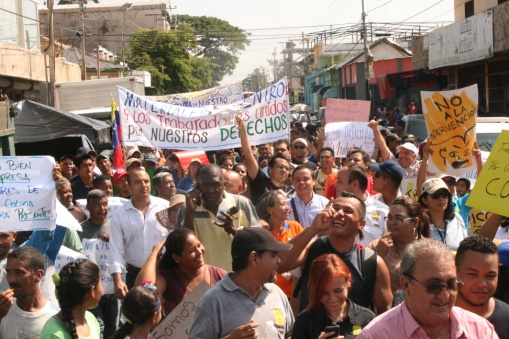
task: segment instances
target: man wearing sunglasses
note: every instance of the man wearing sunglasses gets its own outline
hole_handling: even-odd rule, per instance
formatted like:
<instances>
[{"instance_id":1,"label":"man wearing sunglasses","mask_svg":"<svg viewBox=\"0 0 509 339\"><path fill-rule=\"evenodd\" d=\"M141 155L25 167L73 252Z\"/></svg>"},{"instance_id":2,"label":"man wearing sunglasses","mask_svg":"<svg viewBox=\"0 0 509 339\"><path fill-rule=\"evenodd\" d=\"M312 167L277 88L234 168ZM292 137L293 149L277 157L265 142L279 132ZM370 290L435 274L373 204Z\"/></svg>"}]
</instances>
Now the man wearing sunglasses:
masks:
<instances>
[{"instance_id":1,"label":"man wearing sunglasses","mask_svg":"<svg viewBox=\"0 0 509 339\"><path fill-rule=\"evenodd\" d=\"M308 167L313 171L317 170L317 166L313 162L309 161L307 156L309 151L308 144L307 140L303 138L298 138L292 142L291 157L292 155L292 163L298 165L304 165Z\"/></svg>"},{"instance_id":2,"label":"man wearing sunglasses","mask_svg":"<svg viewBox=\"0 0 509 339\"><path fill-rule=\"evenodd\" d=\"M400 283L405 295L405 301L401 304L374 319L359 335L357 339L374 338L389 338L393 339L414 338L498 338L493 326L486 319L455 306L457 295L463 284L458 278L452 253L448 247L442 243L431 239L421 239L408 245L402 256L400 271Z\"/></svg>"}]
</instances>

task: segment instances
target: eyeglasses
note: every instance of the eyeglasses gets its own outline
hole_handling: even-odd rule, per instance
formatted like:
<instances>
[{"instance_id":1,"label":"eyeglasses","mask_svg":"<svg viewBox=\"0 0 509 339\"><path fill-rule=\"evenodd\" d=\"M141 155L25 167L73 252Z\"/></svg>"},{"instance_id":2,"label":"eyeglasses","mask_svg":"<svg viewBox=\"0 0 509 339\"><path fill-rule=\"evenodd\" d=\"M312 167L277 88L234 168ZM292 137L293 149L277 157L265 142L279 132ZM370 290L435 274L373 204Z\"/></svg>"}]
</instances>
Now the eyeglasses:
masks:
<instances>
[{"instance_id":1,"label":"eyeglasses","mask_svg":"<svg viewBox=\"0 0 509 339\"><path fill-rule=\"evenodd\" d=\"M410 217L406 218L398 217L387 216L389 217L384 217L384 221L387 223L390 222L395 222L393 223L398 224L408 220L412 220L415 218Z\"/></svg>"},{"instance_id":2,"label":"eyeglasses","mask_svg":"<svg viewBox=\"0 0 509 339\"><path fill-rule=\"evenodd\" d=\"M378 179L379 178L386 176L385 174L380 171L377 171L374 176L374 177Z\"/></svg>"},{"instance_id":3,"label":"eyeglasses","mask_svg":"<svg viewBox=\"0 0 509 339\"><path fill-rule=\"evenodd\" d=\"M443 180L446 184L446 185L450 186L454 186L456 185L456 181L453 179L449 179L451 180Z\"/></svg>"},{"instance_id":4,"label":"eyeglasses","mask_svg":"<svg viewBox=\"0 0 509 339\"><path fill-rule=\"evenodd\" d=\"M432 194L430 194L431 198L435 199L444 198L448 198L450 193L448 191L442 190L440 190Z\"/></svg>"},{"instance_id":5,"label":"eyeglasses","mask_svg":"<svg viewBox=\"0 0 509 339\"><path fill-rule=\"evenodd\" d=\"M277 168L281 170L283 170L283 169L287 171L290 171L290 168L287 166L275 164L273 167Z\"/></svg>"},{"instance_id":6,"label":"eyeglasses","mask_svg":"<svg viewBox=\"0 0 509 339\"><path fill-rule=\"evenodd\" d=\"M307 147L303 145L299 146L294 145L293 148L296 149L304 149Z\"/></svg>"},{"instance_id":7,"label":"eyeglasses","mask_svg":"<svg viewBox=\"0 0 509 339\"><path fill-rule=\"evenodd\" d=\"M464 284L461 280L457 279L454 281L450 281L446 283L435 283L425 284L416 279L411 275L405 275L409 278L415 281L424 287L425 287L428 294L436 294L440 293L445 287L448 291L456 291L461 290L461 289Z\"/></svg>"}]
</instances>

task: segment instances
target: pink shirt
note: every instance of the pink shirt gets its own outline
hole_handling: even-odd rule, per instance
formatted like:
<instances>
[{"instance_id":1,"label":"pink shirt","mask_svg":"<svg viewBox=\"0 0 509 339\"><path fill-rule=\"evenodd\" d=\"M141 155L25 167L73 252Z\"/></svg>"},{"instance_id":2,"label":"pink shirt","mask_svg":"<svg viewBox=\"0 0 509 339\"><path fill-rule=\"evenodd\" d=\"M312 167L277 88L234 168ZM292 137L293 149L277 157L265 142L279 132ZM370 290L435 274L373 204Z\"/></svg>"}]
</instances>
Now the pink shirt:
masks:
<instances>
[{"instance_id":1,"label":"pink shirt","mask_svg":"<svg viewBox=\"0 0 509 339\"><path fill-rule=\"evenodd\" d=\"M410 313L404 301L403 303L372 320L362 331L357 337L357 339L367 339L371 338L376 339L388 338L395 339L430 339ZM451 322L451 338L458 339L481 338L485 339L494 338L498 338L493 326L485 319L475 314L457 307L453 307L450 314Z\"/></svg>"}]
</instances>

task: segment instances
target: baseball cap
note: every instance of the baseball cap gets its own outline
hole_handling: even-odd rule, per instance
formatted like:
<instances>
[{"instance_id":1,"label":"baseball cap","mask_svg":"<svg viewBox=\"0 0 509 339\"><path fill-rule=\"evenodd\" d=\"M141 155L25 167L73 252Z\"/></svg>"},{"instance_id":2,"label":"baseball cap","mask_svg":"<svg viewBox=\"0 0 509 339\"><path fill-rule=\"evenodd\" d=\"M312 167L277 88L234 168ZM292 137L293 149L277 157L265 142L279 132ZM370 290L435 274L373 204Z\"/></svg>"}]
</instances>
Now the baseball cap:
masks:
<instances>
[{"instance_id":1,"label":"baseball cap","mask_svg":"<svg viewBox=\"0 0 509 339\"><path fill-rule=\"evenodd\" d=\"M76 154L80 154L87 153L91 150L87 147L81 146L83 147L79 147L77 150Z\"/></svg>"},{"instance_id":2,"label":"baseball cap","mask_svg":"<svg viewBox=\"0 0 509 339\"><path fill-rule=\"evenodd\" d=\"M128 175L129 173L126 171L122 169L120 169L116 171L113 176L113 181L116 182L121 178Z\"/></svg>"},{"instance_id":3,"label":"baseball cap","mask_svg":"<svg viewBox=\"0 0 509 339\"><path fill-rule=\"evenodd\" d=\"M302 138L298 138L294 140L292 144L293 145L295 145L297 143L301 143L305 145L307 148L308 144L306 140L307 139Z\"/></svg>"},{"instance_id":4,"label":"baseball cap","mask_svg":"<svg viewBox=\"0 0 509 339\"><path fill-rule=\"evenodd\" d=\"M430 194L432 194L436 192L441 189L444 189L448 191L448 187L444 181L442 179L438 178L432 178L427 180L423 183L421 191Z\"/></svg>"},{"instance_id":5,"label":"baseball cap","mask_svg":"<svg viewBox=\"0 0 509 339\"><path fill-rule=\"evenodd\" d=\"M171 173L171 171L168 166L158 166L160 167L156 167L156 169L154 171L153 176L155 177L157 174L165 172Z\"/></svg>"},{"instance_id":6,"label":"baseball cap","mask_svg":"<svg viewBox=\"0 0 509 339\"><path fill-rule=\"evenodd\" d=\"M141 167L141 161L139 159L135 158L131 158L126 161L125 166L126 169L130 167L133 163L137 163L136 162L140 164Z\"/></svg>"},{"instance_id":7,"label":"baseball cap","mask_svg":"<svg viewBox=\"0 0 509 339\"><path fill-rule=\"evenodd\" d=\"M237 257L248 254L253 251L261 250L265 251L286 252L292 248L292 244L284 243L277 241L269 231L260 227L249 227L237 231L231 245L231 254L234 259Z\"/></svg>"},{"instance_id":8,"label":"baseball cap","mask_svg":"<svg viewBox=\"0 0 509 339\"><path fill-rule=\"evenodd\" d=\"M409 142L405 143L396 147L397 150L401 150L399 149L404 148L413 152L417 155L418 155L418 148L412 143Z\"/></svg>"},{"instance_id":9,"label":"baseball cap","mask_svg":"<svg viewBox=\"0 0 509 339\"><path fill-rule=\"evenodd\" d=\"M201 166L202 163L200 159L198 158L192 158L190 162L190 164L194 162L198 162Z\"/></svg>"},{"instance_id":10,"label":"baseball cap","mask_svg":"<svg viewBox=\"0 0 509 339\"><path fill-rule=\"evenodd\" d=\"M156 164L158 163L158 159L156 155L152 153L149 153L144 155L143 161L148 161L152 162Z\"/></svg>"},{"instance_id":11,"label":"baseball cap","mask_svg":"<svg viewBox=\"0 0 509 339\"><path fill-rule=\"evenodd\" d=\"M391 133L389 134L385 137L387 142L396 140L397 141L401 141L401 139L398 135Z\"/></svg>"},{"instance_id":12,"label":"baseball cap","mask_svg":"<svg viewBox=\"0 0 509 339\"><path fill-rule=\"evenodd\" d=\"M67 158L71 159L72 162L74 160L74 156L70 154L66 154L62 156L61 156L59 160L59 162L61 162L65 159Z\"/></svg>"},{"instance_id":13,"label":"baseball cap","mask_svg":"<svg viewBox=\"0 0 509 339\"><path fill-rule=\"evenodd\" d=\"M386 174L396 182L400 184L404 176L404 169L400 166L398 162L393 160L387 160L385 161L384 161L380 164L376 163L370 164L370 168L378 172L378 171L382 172Z\"/></svg>"},{"instance_id":14,"label":"baseball cap","mask_svg":"<svg viewBox=\"0 0 509 339\"><path fill-rule=\"evenodd\" d=\"M103 158L109 160L110 160L110 157L108 155L102 154L98 154L96 158L96 161L99 162L99 160Z\"/></svg>"},{"instance_id":15,"label":"baseball cap","mask_svg":"<svg viewBox=\"0 0 509 339\"><path fill-rule=\"evenodd\" d=\"M141 152L138 150L140 149L134 148L130 150L129 150L127 154L127 158L131 158L134 154L134 153L138 152L141 156Z\"/></svg>"}]
</instances>

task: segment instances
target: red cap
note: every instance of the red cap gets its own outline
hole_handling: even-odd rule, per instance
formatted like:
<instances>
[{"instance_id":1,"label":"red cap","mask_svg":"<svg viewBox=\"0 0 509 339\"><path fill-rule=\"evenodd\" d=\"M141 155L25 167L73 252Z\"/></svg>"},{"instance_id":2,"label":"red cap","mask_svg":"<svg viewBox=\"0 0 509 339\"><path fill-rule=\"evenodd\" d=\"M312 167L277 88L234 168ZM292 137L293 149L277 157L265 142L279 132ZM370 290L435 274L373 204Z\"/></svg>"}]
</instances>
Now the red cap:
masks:
<instances>
[{"instance_id":1,"label":"red cap","mask_svg":"<svg viewBox=\"0 0 509 339\"><path fill-rule=\"evenodd\" d=\"M114 173L113 178L114 182L116 182L121 178L124 176L127 176L129 173L121 168Z\"/></svg>"}]
</instances>

